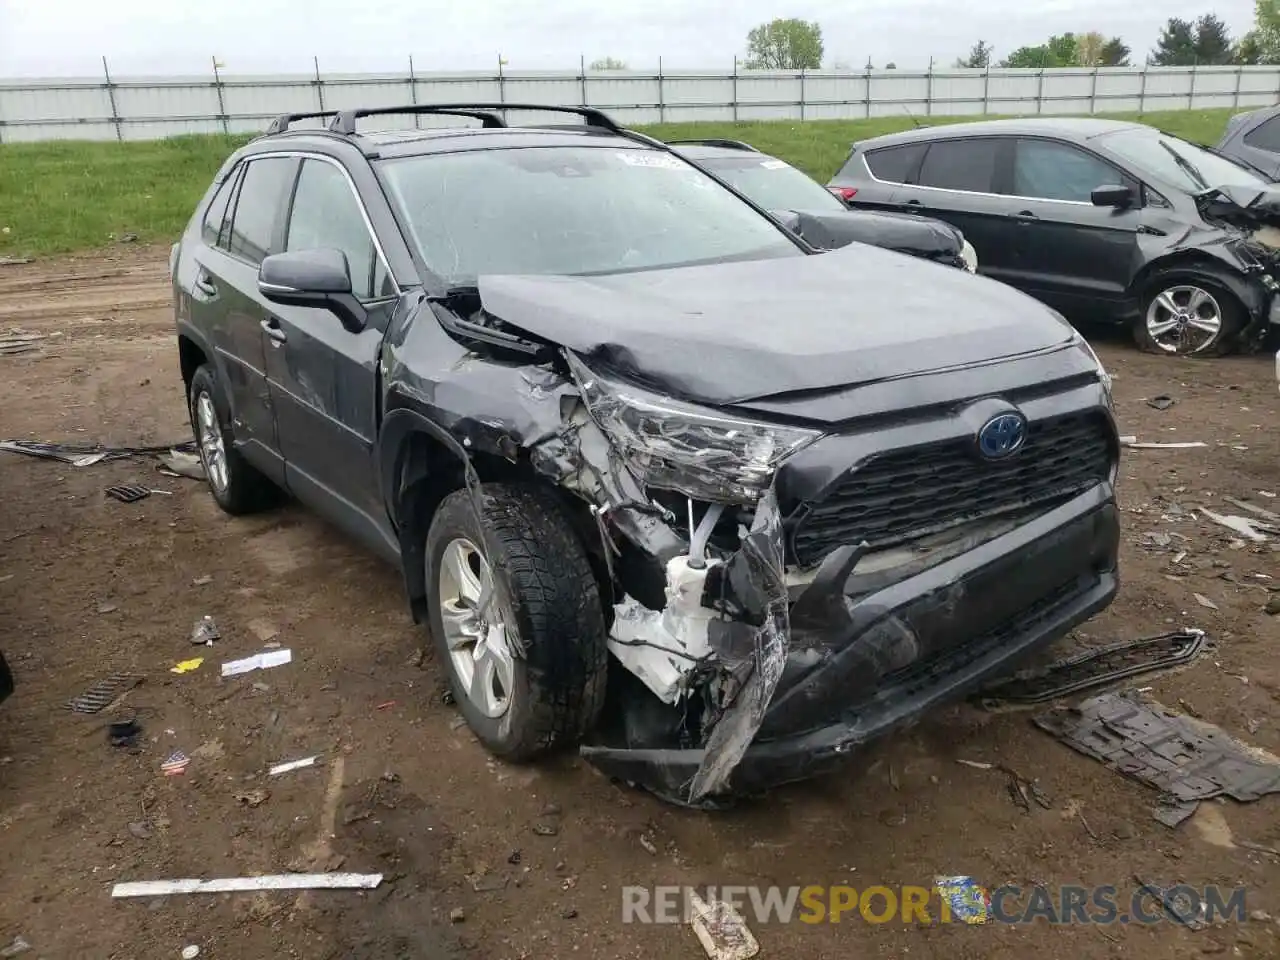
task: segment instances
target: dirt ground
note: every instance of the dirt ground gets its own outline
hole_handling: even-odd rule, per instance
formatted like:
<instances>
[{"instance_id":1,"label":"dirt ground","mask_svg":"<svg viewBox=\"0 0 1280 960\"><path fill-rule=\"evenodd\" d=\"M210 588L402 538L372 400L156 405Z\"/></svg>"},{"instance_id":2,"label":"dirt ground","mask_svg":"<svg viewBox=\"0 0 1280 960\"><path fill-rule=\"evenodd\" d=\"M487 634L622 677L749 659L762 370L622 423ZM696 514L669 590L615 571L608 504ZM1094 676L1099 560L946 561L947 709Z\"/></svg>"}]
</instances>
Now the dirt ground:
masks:
<instances>
[{"instance_id":1,"label":"dirt ground","mask_svg":"<svg viewBox=\"0 0 1280 960\"><path fill-rule=\"evenodd\" d=\"M424 636L410 622L396 573L297 507L244 521L222 516L200 482L163 476L142 459L79 468L0 452L0 645L14 668L19 692L0 708L0 949L20 935L39 958L173 958L192 943L208 958L679 958L704 955L687 926L622 924L623 884L932 885L935 875L971 875L984 884L1115 884L1124 895L1138 882L1246 885L1252 921L1192 931L1171 922L1152 926L872 925L854 916L839 924L753 924L765 958L942 958L1280 956L1280 856L1257 848L1280 848L1280 795L1247 804L1211 802L1175 831L1151 818L1155 793L1056 743L1019 712L992 714L966 704L936 715L821 781L790 787L724 814L684 812L611 782L571 755L531 768L493 762L442 700L438 665L416 657ZM1204 628L1216 647L1191 667L1143 681L1162 703L1195 713L1258 746L1280 754L1280 621L1264 611L1280 576L1280 540L1249 546L1187 509L1233 496L1280 510L1280 468L1274 372L1266 356L1187 363L1145 356L1115 337L1097 345L1115 380L1122 429L1145 440L1202 440L1208 448L1128 451L1122 467L1123 587L1117 603L1062 647L1152 635L1182 624ZM121 248L117 254L0 267L0 329L45 333L37 352L0 358L0 437L138 445L188 439L161 250ZM110 899L115 881L338 869L385 874L376 891ZM102 715L71 714L66 701L114 672L134 672L146 681ZM1014 805L1001 773L956 763L960 759L1006 764L1039 782L1052 807ZM223 681L219 663L257 650L276 641L294 652L287 665ZM127 505L103 497L104 486L133 480L172 492ZM105 723L132 712L144 730L133 749L109 746ZM212 615L224 636L211 651L189 645L192 623ZM268 764L317 753L317 767L267 779ZM178 748L192 757L184 775L163 777L159 764ZM204 652L201 668L178 676L169 667ZM1177 402L1161 412L1145 400L1165 393Z\"/></svg>"}]
</instances>

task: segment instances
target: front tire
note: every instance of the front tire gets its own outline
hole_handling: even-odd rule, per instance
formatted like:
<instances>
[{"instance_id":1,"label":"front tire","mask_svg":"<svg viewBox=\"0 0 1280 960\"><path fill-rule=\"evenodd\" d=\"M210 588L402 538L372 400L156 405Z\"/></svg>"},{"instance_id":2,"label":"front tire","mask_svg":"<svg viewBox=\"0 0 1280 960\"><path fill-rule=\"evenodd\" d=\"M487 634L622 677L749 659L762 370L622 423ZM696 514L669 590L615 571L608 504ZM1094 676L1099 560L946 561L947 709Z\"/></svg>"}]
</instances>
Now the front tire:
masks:
<instances>
[{"instance_id":1,"label":"front tire","mask_svg":"<svg viewBox=\"0 0 1280 960\"><path fill-rule=\"evenodd\" d=\"M215 501L229 515L244 515L259 512L275 504L281 492L271 481L245 460L234 446L230 423L230 412L213 366L206 364L199 367L193 375L189 391L189 412L208 486Z\"/></svg>"},{"instance_id":2,"label":"front tire","mask_svg":"<svg viewBox=\"0 0 1280 960\"><path fill-rule=\"evenodd\" d=\"M432 521L425 550L430 629L454 699L472 731L496 756L515 761L529 760L560 745L578 741L595 723L603 704L607 674L606 632L598 588L587 555L560 503L550 491L535 485L482 485L477 504L469 490L458 490L443 500Z\"/></svg>"},{"instance_id":3,"label":"front tire","mask_svg":"<svg viewBox=\"0 0 1280 960\"><path fill-rule=\"evenodd\" d=\"M1155 275L1148 285L1134 328L1135 341L1146 352L1171 356L1204 357L1220 356L1229 353L1235 348L1238 335L1245 325L1246 311L1238 299L1222 285L1204 277L1170 272Z\"/></svg>"}]
</instances>

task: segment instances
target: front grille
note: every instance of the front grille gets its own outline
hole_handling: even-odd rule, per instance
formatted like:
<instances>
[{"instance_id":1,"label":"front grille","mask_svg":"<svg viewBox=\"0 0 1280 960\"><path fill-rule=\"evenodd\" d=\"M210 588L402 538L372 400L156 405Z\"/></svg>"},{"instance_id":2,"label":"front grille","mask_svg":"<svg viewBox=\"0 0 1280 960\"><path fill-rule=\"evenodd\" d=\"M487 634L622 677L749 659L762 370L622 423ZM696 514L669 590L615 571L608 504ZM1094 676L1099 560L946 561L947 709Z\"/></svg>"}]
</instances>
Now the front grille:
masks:
<instances>
[{"instance_id":1,"label":"front grille","mask_svg":"<svg viewBox=\"0 0 1280 960\"><path fill-rule=\"evenodd\" d=\"M840 482L826 498L810 506L797 521L791 540L795 559L802 564L814 563L836 547L866 541L873 549L891 546L964 523L1068 497L1110 478L1112 450L1110 426L1101 411L1030 422L1024 447L1008 460L986 461L976 455L974 439L964 438L897 450L870 458Z\"/></svg>"}]
</instances>

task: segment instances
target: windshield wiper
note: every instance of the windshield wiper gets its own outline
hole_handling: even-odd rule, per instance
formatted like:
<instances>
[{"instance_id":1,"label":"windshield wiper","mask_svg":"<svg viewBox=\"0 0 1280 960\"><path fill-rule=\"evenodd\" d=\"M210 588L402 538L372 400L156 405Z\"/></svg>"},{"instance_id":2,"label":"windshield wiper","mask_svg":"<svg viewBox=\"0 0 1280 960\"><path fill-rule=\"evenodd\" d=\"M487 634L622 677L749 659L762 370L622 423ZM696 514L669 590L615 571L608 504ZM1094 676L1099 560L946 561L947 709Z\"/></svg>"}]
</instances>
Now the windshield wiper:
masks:
<instances>
[{"instance_id":1,"label":"windshield wiper","mask_svg":"<svg viewBox=\"0 0 1280 960\"><path fill-rule=\"evenodd\" d=\"M1211 190L1210 184L1205 179L1196 166L1162 139L1158 141L1161 147L1172 156L1176 164L1194 183L1198 184L1201 190Z\"/></svg>"}]
</instances>

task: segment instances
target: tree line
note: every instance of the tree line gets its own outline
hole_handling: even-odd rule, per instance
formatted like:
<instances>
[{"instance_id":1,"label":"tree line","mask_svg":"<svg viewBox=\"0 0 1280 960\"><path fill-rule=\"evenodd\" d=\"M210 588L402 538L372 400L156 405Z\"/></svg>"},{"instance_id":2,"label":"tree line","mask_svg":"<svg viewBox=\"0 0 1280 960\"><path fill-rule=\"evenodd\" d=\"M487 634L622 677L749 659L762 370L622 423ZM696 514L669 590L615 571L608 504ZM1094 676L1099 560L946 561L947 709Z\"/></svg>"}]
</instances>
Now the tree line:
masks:
<instances>
[{"instance_id":1,"label":"tree line","mask_svg":"<svg viewBox=\"0 0 1280 960\"><path fill-rule=\"evenodd\" d=\"M1280 0L1255 0L1255 20L1253 28L1237 39L1232 37L1225 23L1211 12L1191 20L1175 17L1167 19L1156 45L1145 58L1146 64L1160 66L1252 65L1280 63ZM956 59L955 68L983 68L1130 67L1132 50L1120 36L1108 37L1096 31L1052 35L1039 45L1021 47L995 62L993 46L982 40L974 44L967 56ZM817 21L778 18L754 28L748 32L745 68L791 70L820 69L824 54L823 30ZM591 63L591 70L626 70L626 63L606 56ZM847 64L837 63L837 68L847 68Z\"/></svg>"}]
</instances>

